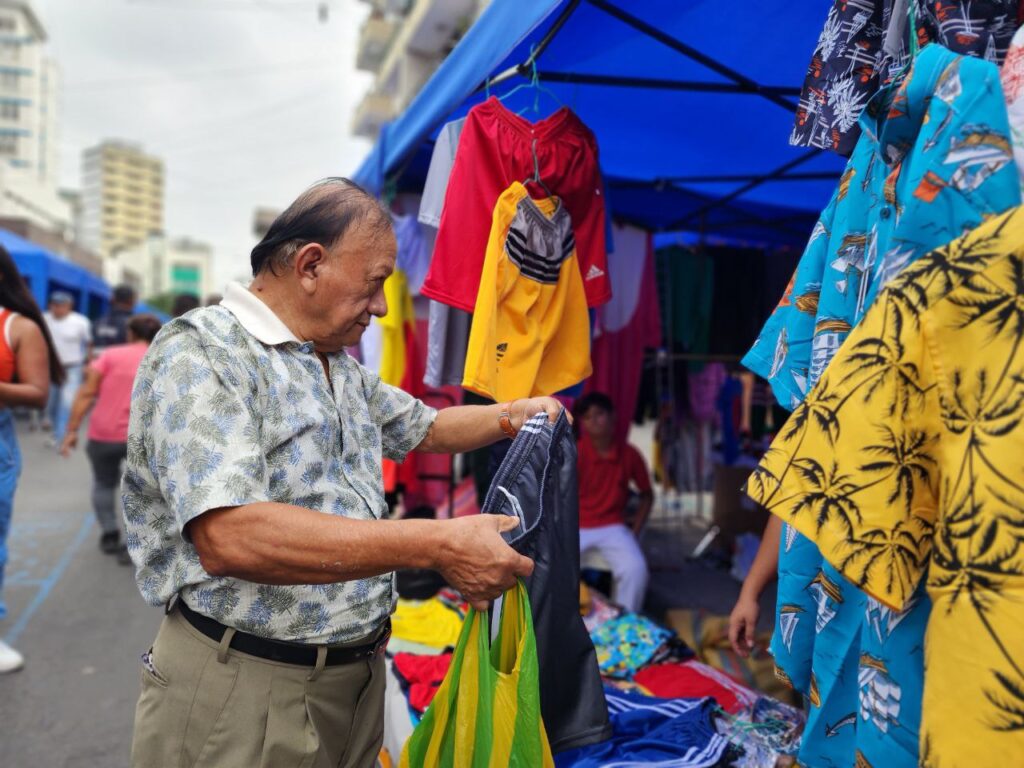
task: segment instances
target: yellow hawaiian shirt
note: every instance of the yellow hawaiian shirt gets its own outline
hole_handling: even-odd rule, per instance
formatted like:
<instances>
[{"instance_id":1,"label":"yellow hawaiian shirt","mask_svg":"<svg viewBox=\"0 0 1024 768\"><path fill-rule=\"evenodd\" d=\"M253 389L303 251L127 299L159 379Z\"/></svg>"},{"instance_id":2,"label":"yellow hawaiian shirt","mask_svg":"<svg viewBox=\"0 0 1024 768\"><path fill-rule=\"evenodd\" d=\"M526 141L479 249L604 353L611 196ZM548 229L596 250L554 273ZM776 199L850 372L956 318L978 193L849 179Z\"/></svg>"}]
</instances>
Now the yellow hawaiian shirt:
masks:
<instances>
[{"instance_id":1,"label":"yellow hawaiian shirt","mask_svg":"<svg viewBox=\"0 0 1024 768\"><path fill-rule=\"evenodd\" d=\"M913 263L882 291L830 364L823 378L793 415L748 483L747 493L818 544L824 556L850 580L886 606L901 611L923 577L933 605L925 640L925 680L920 747L922 768L969 768L1024 764L1024 209L1020 206Z\"/></svg>"}]
</instances>

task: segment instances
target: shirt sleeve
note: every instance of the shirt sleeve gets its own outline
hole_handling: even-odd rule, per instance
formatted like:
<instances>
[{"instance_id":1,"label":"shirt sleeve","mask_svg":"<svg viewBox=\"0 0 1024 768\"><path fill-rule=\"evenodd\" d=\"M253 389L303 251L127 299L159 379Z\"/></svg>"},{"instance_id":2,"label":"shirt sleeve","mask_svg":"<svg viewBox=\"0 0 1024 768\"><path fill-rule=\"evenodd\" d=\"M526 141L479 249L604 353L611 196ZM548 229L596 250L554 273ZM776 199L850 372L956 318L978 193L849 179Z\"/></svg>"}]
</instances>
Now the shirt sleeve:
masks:
<instances>
[{"instance_id":1,"label":"shirt sleeve","mask_svg":"<svg viewBox=\"0 0 1024 768\"><path fill-rule=\"evenodd\" d=\"M93 342L92 325L90 320L83 316L82 319L82 336L84 343L89 344Z\"/></svg>"},{"instance_id":2,"label":"shirt sleeve","mask_svg":"<svg viewBox=\"0 0 1024 768\"><path fill-rule=\"evenodd\" d=\"M884 291L840 349L821 380L793 414L748 482L747 494L816 543L825 558L856 585L886 605L900 609L911 596L926 567L937 512L939 405L938 389L927 338L927 316L894 291Z\"/></svg>"},{"instance_id":3,"label":"shirt sleeve","mask_svg":"<svg viewBox=\"0 0 1024 768\"><path fill-rule=\"evenodd\" d=\"M200 329L183 324L177 333L162 335L153 343L138 372L132 398L132 427L128 442L140 441L151 474L182 532L187 523L207 511L269 500L266 462L260 446L260 423L253 393L246 387L248 380L225 348L204 342Z\"/></svg>"},{"instance_id":4,"label":"shirt sleeve","mask_svg":"<svg viewBox=\"0 0 1024 768\"><path fill-rule=\"evenodd\" d=\"M818 314L818 304L827 263L838 198L838 189L816 224L790 284L750 350L742 360L744 366L769 382L777 400L783 407L793 410L807 394L813 341Z\"/></svg>"},{"instance_id":5,"label":"shirt sleeve","mask_svg":"<svg viewBox=\"0 0 1024 768\"><path fill-rule=\"evenodd\" d=\"M364 383L364 391L371 419L382 430L382 453L384 458L400 462L423 441L436 419L437 411L403 390L383 382L377 374L361 367Z\"/></svg>"},{"instance_id":6,"label":"shirt sleeve","mask_svg":"<svg viewBox=\"0 0 1024 768\"><path fill-rule=\"evenodd\" d=\"M106 375L108 373L110 365L109 353L105 351L98 356L89 366L89 368L96 371L102 375Z\"/></svg>"}]
</instances>

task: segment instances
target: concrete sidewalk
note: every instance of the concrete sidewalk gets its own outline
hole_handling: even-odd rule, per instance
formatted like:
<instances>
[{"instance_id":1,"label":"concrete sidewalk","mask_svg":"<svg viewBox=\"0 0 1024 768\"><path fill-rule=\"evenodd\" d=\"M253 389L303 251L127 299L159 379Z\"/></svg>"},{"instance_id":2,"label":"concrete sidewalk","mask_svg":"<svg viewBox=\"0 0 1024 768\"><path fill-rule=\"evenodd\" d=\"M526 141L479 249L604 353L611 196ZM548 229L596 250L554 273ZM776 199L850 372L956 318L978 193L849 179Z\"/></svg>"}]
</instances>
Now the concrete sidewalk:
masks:
<instances>
[{"instance_id":1,"label":"concrete sidewalk","mask_svg":"<svg viewBox=\"0 0 1024 768\"><path fill-rule=\"evenodd\" d=\"M23 470L16 498L5 589L8 617L0 623L0 635L27 657L24 670L0 677L0 765L4 768L119 768L128 764L133 716L139 688L139 656L152 643L162 612L145 604L135 586L132 571L97 549L98 532L90 506L90 470L81 449L67 461L44 447L44 435L21 430L19 436L23 457Z\"/></svg>"}]
</instances>

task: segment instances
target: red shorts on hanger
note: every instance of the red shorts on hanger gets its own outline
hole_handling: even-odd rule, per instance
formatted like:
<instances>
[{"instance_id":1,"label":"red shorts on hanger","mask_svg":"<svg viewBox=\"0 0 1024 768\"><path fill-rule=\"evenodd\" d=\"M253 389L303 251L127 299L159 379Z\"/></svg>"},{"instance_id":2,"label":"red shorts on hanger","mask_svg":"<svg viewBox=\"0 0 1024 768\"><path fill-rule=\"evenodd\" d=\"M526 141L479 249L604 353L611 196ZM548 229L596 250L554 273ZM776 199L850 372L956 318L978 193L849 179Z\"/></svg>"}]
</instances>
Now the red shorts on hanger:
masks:
<instances>
[{"instance_id":1,"label":"red shorts on hanger","mask_svg":"<svg viewBox=\"0 0 1024 768\"><path fill-rule=\"evenodd\" d=\"M421 290L425 296L471 313L474 309L495 205L501 193L514 182L534 177L533 142L535 138L540 177L550 192L560 198L571 217L588 306L600 306L612 297L607 270L604 196L599 168L596 138L574 113L564 107L549 117L533 124L509 110L494 97L470 110L460 140L447 189L431 267ZM528 189L534 199L547 196L541 185L529 184Z\"/></svg>"}]
</instances>

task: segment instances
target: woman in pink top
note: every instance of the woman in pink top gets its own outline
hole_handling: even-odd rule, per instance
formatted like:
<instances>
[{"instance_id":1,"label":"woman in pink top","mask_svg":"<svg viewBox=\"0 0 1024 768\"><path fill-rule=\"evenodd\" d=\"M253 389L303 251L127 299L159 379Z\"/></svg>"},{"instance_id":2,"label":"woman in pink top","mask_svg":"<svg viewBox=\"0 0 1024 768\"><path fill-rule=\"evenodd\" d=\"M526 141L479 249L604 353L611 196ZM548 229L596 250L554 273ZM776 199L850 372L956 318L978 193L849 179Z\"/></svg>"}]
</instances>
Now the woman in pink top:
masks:
<instances>
[{"instance_id":1,"label":"woman in pink top","mask_svg":"<svg viewBox=\"0 0 1024 768\"><path fill-rule=\"evenodd\" d=\"M93 470L92 504L101 529L99 545L103 552L117 555L120 563L130 565L131 561L120 535L115 508L116 490L121 478L121 465L127 455L127 440L132 388L137 371L148 348L162 325L153 315L136 315L129 320L127 331L128 344L109 347L93 361L75 398L61 449L65 458L77 446L80 425L92 408L86 451Z\"/></svg>"}]
</instances>

